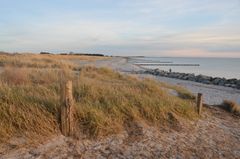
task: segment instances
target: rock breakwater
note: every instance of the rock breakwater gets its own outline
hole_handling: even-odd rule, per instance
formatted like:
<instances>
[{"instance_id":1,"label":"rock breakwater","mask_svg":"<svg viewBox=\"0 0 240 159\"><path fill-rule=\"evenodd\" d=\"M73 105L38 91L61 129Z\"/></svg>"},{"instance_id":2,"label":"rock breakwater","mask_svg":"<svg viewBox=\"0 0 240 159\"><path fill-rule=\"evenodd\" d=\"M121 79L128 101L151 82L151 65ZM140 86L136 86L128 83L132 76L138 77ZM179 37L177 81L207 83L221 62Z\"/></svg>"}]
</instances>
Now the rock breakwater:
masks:
<instances>
[{"instance_id":1,"label":"rock breakwater","mask_svg":"<svg viewBox=\"0 0 240 159\"><path fill-rule=\"evenodd\" d=\"M192 73L188 73L172 72L165 71L158 69L146 69L148 70L143 70L135 72L135 73L140 74L149 74L153 75L166 77L179 79L183 80L187 80L201 83L215 85L223 86L228 87L239 89L240 89L240 79L233 78L231 79L222 78L218 77L214 77L203 75L196 75Z\"/></svg>"}]
</instances>

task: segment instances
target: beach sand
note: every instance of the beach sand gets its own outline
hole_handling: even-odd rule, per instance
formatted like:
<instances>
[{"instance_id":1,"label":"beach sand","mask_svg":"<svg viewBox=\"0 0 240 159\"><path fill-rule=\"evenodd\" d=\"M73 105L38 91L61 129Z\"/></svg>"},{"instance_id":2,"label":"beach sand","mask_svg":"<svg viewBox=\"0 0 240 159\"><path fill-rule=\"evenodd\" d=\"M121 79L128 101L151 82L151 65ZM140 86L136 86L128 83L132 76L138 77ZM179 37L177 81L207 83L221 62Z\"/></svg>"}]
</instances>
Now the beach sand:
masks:
<instances>
[{"instance_id":1,"label":"beach sand","mask_svg":"<svg viewBox=\"0 0 240 159\"><path fill-rule=\"evenodd\" d=\"M201 118L195 121L192 121L185 124L186 120L177 119L182 123L177 128L171 129L167 128L165 129L153 127L145 124L137 123L134 127L130 127L131 131L123 131L122 133L102 138L92 140L88 139L76 139L62 136L60 134L41 144L36 146L24 146L24 140L15 138L10 141L8 145L0 146L0 159L30 159L37 158L42 159L53 158L57 159L62 158L82 158L86 159L91 158L97 158L101 159L108 158L131 159L138 158L194 158L198 159L203 158L226 158L231 159L240 158L240 135L239 122L240 118L232 116L231 114L221 109L217 109L216 107L205 107ZM12 148L18 144L17 142L23 143L21 144L18 149Z\"/></svg>"},{"instance_id":2,"label":"beach sand","mask_svg":"<svg viewBox=\"0 0 240 159\"><path fill-rule=\"evenodd\" d=\"M178 85L188 89L188 90L194 94L201 93L203 94L203 99L205 104L212 105L217 105L221 104L224 100L230 100L236 102L240 104L240 90L232 88L220 86L203 84L191 81L177 79L164 77L150 75L148 74L141 74L140 77L145 77L154 78L162 82L163 82L174 85ZM132 57L113 57L113 58L105 60L98 61L85 63L81 63L81 65L93 65L97 67L109 67L117 71L119 71L123 73L127 73L131 74L135 71L144 70L144 68L142 68L128 61L132 61L127 59L131 58Z\"/></svg>"},{"instance_id":3,"label":"beach sand","mask_svg":"<svg viewBox=\"0 0 240 159\"><path fill-rule=\"evenodd\" d=\"M27 159L34 158L108 158L187 158L240 158L240 138L239 117L216 107L204 107L204 110L201 116L198 120L189 121L178 118L180 125L173 128L158 128L150 126L145 123L133 123L133 127L128 127L132 130L126 130L118 134L102 138L92 140L88 139L76 139L63 136L59 134L49 140L44 142L39 145L29 146L24 145L24 139L20 138L15 138L9 141L10 144L0 145L0 159L11 158ZM139 79L145 77L155 78L159 81L182 86L188 89L194 93L200 92L204 94L204 101L208 104L220 104L225 99L239 100L239 90L223 87L207 85L194 82L178 80L169 78L146 75L139 75ZM111 59L94 62L89 62L85 63L77 61L76 62L82 65L93 65L99 67L109 67L120 72L130 74L134 71L137 71L142 69L128 62L128 58L114 57Z\"/></svg>"}]
</instances>

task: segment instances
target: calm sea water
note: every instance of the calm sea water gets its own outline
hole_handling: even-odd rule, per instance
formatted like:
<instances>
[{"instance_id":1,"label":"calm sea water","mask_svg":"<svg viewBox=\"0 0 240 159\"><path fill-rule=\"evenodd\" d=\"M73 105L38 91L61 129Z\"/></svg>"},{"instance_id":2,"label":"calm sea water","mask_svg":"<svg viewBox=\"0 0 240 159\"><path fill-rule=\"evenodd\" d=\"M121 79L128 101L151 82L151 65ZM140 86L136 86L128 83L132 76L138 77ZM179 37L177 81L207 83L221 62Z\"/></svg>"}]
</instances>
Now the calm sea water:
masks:
<instances>
[{"instance_id":1,"label":"calm sea water","mask_svg":"<svg viewBox=\"0 0 240 159\"><path fill-rule=\"evenodd\" d=\"M167 71L170 69L174 72L193 73L196 75L200 74L215 77L235 78L240 79L240 58L199 58L173 57L141 57L137 58L134 58L133 61L135 63L160 63L162 64L166 62L169 64L198 64L201 66L143 66L143 67L155 69L156 68Z\"/></svg>"}]
</instances>

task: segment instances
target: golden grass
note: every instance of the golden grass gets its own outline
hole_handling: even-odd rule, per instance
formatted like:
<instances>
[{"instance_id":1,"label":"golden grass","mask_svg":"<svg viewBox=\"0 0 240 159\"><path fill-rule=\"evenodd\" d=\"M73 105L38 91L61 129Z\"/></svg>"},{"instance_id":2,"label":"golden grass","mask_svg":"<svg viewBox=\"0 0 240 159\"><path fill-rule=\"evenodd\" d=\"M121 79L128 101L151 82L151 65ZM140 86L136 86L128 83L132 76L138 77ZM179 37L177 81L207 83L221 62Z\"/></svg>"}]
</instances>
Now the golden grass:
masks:
<instances>
[{"instance_id":1,"label":"golden grass","mask_svg":"<svg viewBox=\"0 0 240 159\"><path fill-rule=\"evenodd\" d=\"M41 68L69 68L73 69L74 68L78 68L78 66L74 61L78 60L89 61L93 61L100 60L108 58L109 57L91 56L86 56L68 55L40 54L10 54L8 55L4 54L0 54L0 66L9 66L22 67Z\"/></svg>"},{"instance_id":2,"label":"golden grass","mask_svg":"<svg viewBox=\"0 0 240 159\"><path fill-rule=\"evenodd\" d=\"M96 57L96 59L92 57L57 55L0 55L0 64L4 66L3 70L0 74L0 142L5 142L12 137L17 136L25 136L29 138L33 136L50 136L59 133L60 101L61 92L60 87L60 82L70 78L73 82L73 93L75 102L76 118L76 124L81 132L90 137L104 136L116 133L125 129L126 123L138 121L157 126L163 126L176 121L172 119L173 115L183 118L192 119L198 116L193 108L195 104L192 95L183 88L170 86L150 79L145 79L141 80L136 77L123 75L106 68L83 67L76 69L74 62L75 59L87 60L91 59L96 60L102 59L104 57ZM174 89L182 96L176 97L169 94L166 88Z\"/></svg>"},{"instance_id":3,"label":"golden grass","mask_svg":"<svg viewBox=\"0 0 240 159\"><path fill-rule=\"evenodd\" d=\"M74 88L74 95L78 112L78 118L80 121L80 125L84 131L91 136L106 135L117 132L122 129L125 121L132 120L140 120L157 126L167 124L169 116L168 113L173 113L179 116L187 118L193 118L197 115L194 110L194 101L184 100L178 97L174 97L168 94L161 84L153 80L148 79L140 80L136 78L122 75L105 68L98 69L90 67L82 69L79 79Z\"/></svg>"},{"instance_id":4,"label":"golden grass","mask_svg":"<svg viewBox=\"0 0 240 159\"><path fill-rule=\"evenodd\" d=\"M224 102L223 100L222 107L223 108L228 111L235 114L240 116L240 105L239 105L236 103L232 101L226 100Z\"/></svg>"},{"instance_id":5,"label":"golden grass","mask_svg":"<svg viewBox=\"0 0 240 159\"><path fill-rule=\"evenodd\" d=\"M60 83L63 78L73 79L73 86L76 111L76 117L77 125L84 134L90 137L104 136L124 130L124 123L133 121L143 121L149 124L159 126L169 123L169 112L181 117L191 119L197 116L194 109L194 101L190 100L185 100L178 97L174 97L166 93L165 86L153 80L148 79L140 80L134 77L120 74L109 69L103 68L98 69L93 67L87 67L81 68L80 72L73 71L69 69L64 71L52 69L22 68L10 67L6 67L0 77L0 138L3 142L14 136L25 135L23 136L39 135L46 136L55 134L59 132L59 128L60 88Z\"/></svg>"},{"instance_id":6,"label":"golden grass","mask_svg":"<svg viewBox=\"0 0 240 159\"><path fill-rule=\"evenodd\" d=\"M58 111L57 111L59 103L58 94L54 90L58 89L52 83L57 81L55 78L56 73L53 71L40 72L40 70L32 70L24 68L8 68L1 74L0 89L0 141L4 141L13 136L25 136L30 137L34 135L48 136L57 132L58 128Z\"/></svg>"},{"instance_id":7,"label":"golden grass","mask_svg":"<svg viewBox=\"0 0 240 159\"><path fill-rule=\"evenodd\" d=\"M197 97L188 90L180 86L172 85L165 83L161 83L161 86L166 88L175 90L178 94L179 97L183 99L195 100L196 98Z\"/></svg>"}]
</instances>

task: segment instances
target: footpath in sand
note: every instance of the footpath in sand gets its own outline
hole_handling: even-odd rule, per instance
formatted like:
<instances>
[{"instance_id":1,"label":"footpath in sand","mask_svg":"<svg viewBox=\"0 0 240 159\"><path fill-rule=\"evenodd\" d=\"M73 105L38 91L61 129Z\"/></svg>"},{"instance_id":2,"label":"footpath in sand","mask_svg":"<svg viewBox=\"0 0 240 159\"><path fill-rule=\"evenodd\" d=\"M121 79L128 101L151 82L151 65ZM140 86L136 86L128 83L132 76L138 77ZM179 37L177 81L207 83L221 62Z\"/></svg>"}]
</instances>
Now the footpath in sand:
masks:
<instances>
[{"instance_id":1,"label":"footpath in sand","mask_svg":"<svg viewBox=\"0 0 240 159\"><path fill-rule=\"evenodd\" d=\"M51 140L37 147L23 148L16 150L7 149L3 152L0 153L0 158L3 159L7 158L18 159L27 159L36 158L40 159L55 158L115 158L126 158L130 159L139 158L215 158L219 159L224 158L233 159L240 158L240 123L239 125L240 118L232 115L218 108L205 108L203 113L201 119L185 124L186 121L179 119L180 123L172 128L162 128L158 129L142 124L133 123L127 127L125 132L107 138L95 140L81 139L78 140L61 136L57 136ZM14 145L9 145L10 147Z\"/></svg>"}]
</instances>

